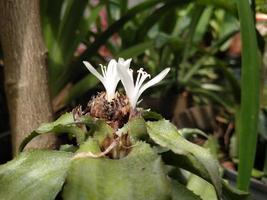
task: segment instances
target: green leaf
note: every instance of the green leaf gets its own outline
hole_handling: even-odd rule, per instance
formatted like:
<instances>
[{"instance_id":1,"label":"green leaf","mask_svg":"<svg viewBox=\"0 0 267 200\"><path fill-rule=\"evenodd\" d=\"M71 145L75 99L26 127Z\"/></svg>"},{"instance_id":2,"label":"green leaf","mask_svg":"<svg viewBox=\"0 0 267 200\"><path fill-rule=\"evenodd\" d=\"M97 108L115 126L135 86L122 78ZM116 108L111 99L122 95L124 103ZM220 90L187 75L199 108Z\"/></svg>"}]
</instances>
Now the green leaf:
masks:
<instances>
[{"instance_id":1,"label":"green leaf","mask_svg":"<svg viewBox=\"0 0 267 200\"><path fill-rule=\"evenodd\" d=\"M164 118L159 114L159 113L148 110L147 110L142 113L142 117L146 120L151 120L149 121L156 120L160 120Z\"/></svg>"},{"instance_id":2,"label":"green leaf","mask_svg":"<svg viewBox=\"0 0 267 200\"><path fill-rule=\"evenodd\" d=\"M255 28L254 19L250 6L249 1L236 1L237 5L240 22L241 33L242 49L242 58L241 81L241 98L240 117L237 129L239 138L239 155L238 178L237 182L238 188L243 190L248 191L250 182L251 173L253 166L255 157L257 140L258 120L259 111L260 79L260 71L261 63L256 34Z\"/></svg>"},{"instance_id":3,"label":"green leaf","mask_svg":"<svg viewBox=\"0 0 267 200\"><path fill-rule=\"evenodd\" d=\"M204 96L220 104L231 113L234 113L235 110L233 105L228 101L230 100L223 99L218 96L218 94L214 94L216 93L200 88L198 88L194 89L196 88L190 89L189 87L189 91L191 91L193 93Z\"/></svg>"},{"instance_id":4,"label":"green leaf","mask_svg":"<svg viewBox=\"0 0 267 200\"><path fill-rule=\"evenodd\" d=\"M97 85L100 81L94 76L95 75L89 74L82 79L77 82L70 90L70 92L66 101L67 104L71 103L71 102L77 98L82 96L84 94L89 90L97 86Z\"/></svg>"},{"instance_id":5,"label":"green leaf","mask_svg":"<svg viewBox=\"0 0 267 200\"><path fill-rule=\"evenodd\" d=\"M68 144L62 144L64 145L60 145L59 150L60 151L72 152L73 153L77 151L78 147L71 144L72 145Z\"/></svg>"},{"instance_id":6,"label":"green leaf","mask_svg":"<svg viewBox=\"0 0 267 200\"><path fill-rule=\"evenodd\" d=\"M93 138L88 138L88 140L81 145L80 146L78 150L77 149L76 153L85 152L98 153L102 152L101 151L99 144L99 141Z\"/></svg>"},{"instance_id":7,"label":"green leaf","mask_svg":"<svg viewBox=\"0 0 267 200\"><path fill-rule=\"evenodd\" d=\"M41 14L42 28L45 44L49 51L52 49L54 43L55 43L57 35L58 35L58 30L60 22L60 11L64 2L64 0L50 1L45 0L41 0L40 3L40 10Z\"/></svg>"},{"instance_id":8,"label":"green leaf","mask_svg":"<svg viewBox=\"0 0 267 200\"><path fill-rule=\"evenodd\" d=\"M143 140L147 139L148 135L147 133L146 126L144 118L140 117L136 117L129 120L119 131L122 134L128 133L134 141L135 140Z\"/></svg>"},{"instance_id":9,"label":"green leaf","mask_svg":"<svg viewBox=\"0 0 267 200\"><path fill-rule=\"evenodd\" d=\"M117 56L118 57L127 58L136 57L138 56L147 50L153 47L154 46L154 42L152 41L147 41L149 42L144 42L133 46L118 53Z\"/></svg>"},{"instance_id":10,"label":"green leaf","mask_svg":"<svg viewBox=\"0 0 267 200\"><path fill-rule=\"evenodd\" d=\"M35 151L23 152L17 157L13 160L5 164L0 166L0 198L6 200L18 200L16 199L25 200L50 200L54 199L61 189L67 175L67 171L70 165L70 158L72 154L70 153L59 151L49 151L33 150Z\"/></svg>"},{"instance_id":11,"label":"green leaf","mask_svg":"<svg viewBox=\"0 0 267 200\"><path fill-rule=\"evenodd\" d=\"M148 35L148 31L156 24L159 23L162 18L171 12L174 12L174 8L177 7L181 6L185 3L182 1L168 1L170 2L165 2L161 7L157 9L147 17L145 19L141 25L139 26L135 37L135 41L144 41L145 37ZM174 20L170 20L169 24L172 24Z\"/></svg>"},{"instance_id":12,"label":"green leaf","mask_svg":"<svg viewBox=\"0 0 267 200\"><path fill-rule=\"evenodd\" d=\"M39 133L44 133L49 132L56 126L60 125L64 125L73 124L75 122L73 116L73 114L71 113L66 113L62 115L55 121L54 122L41 124L41 126L35 131Z\"/></svg>"},{"instance_id":13,"label":"green leaf","mask_svg":"<svg viewBox=\"0 0 267 200\"><path fill-rule=\"evenodd\" d=\"M155 122L147 122L147 129L150 136L155 142L161 146L166 147L173 151L174 153L186 156L187 157L193 157L198 161L197 165L201 166L205 169L208 174L211 181L215 188L217 195L221 197L221 181L219 171L219 165L217 161L213 157L208 150L203 148L188 141L184 139L173 124L166 120L162 120Z\"/></svg>"},{"instance_id":14,"label":"green leaf","mask_svg":"<svg viewBox=\"0 0 267 200\"><path fill-rule=\"evenodd\" d=\"M222 182L223 186L223 194L226 200L249 200L251 199L249 194L250 193L246 192L236 189L228 184L229 183L225 183L227 182L225 181Z\"/></svg>"},{"instance_id":15,"label":"green leaf","mask_svg":"<svg viewBox=\"0 0 267 200\"><path fill-rule=\"evenodd\" d=\"M114 200L123 199L148 200L166 200L171 199L171 185L165 173L165 169L163 168L163 164L159 156L150 148L148 144L142 143L137 143L128 156L122 159L117 160L104 158L100 158L96 159L92 158L84 158L73 160L67 179L67 182L63 190L63 197L65 200L80 199Z\"/></svg>"},{"instance_id":16,"label":"green leaf","mask_svg":"<svg viewBox=\"0 0 267 200\"><path fill-rule=\"evenodd\" d=\"M225 77L228 81L231 87L232 93L233 96L236 104L239 104L240 102L241 91L240 84L239 80L234 76L234 72L229 69L225 64L217 59L215 67L216 67L222 71Z\"/></svg>"},{"instance_id":17,"label":"green leaf","mask_svg":"<svg viewBox=\"0 0 267 200\"><path fill-rule=\"evenodd\" d=\"M184 129L179 129L179 133L185 138L188 139L186 138L190 138L196 135L199 135L205 137L203 138L208 138L208 135L199 129L191 128L182 128Z\"/></svg>"},{"instance_id":18,"label":"green leaf","mask_svg":"<svg viewBox=\"0 0 267 200\"><path fill-rule=\"evenodd\" d=\"M30 133L22 142L20 145L19 150L22 151L27 144L34 138L37 136L44 134L50 134L52 133L57 134L64 133L68 133L75 137L76 137L77 143L80 144L84 141L86 137L86 133L83 129L79 128L76 124L85 124L89 126L95 125L94 124L94 120L89 116L84 116L78 119L79 120L74 120L73 115L72 113L66 113L60 117L55 121L50 123L46 123L42 124L39 128Z\"/></svg>"},{"instance_id":19,"label":"green leaf","mask_svg":"<svg viewBox=\"0 0 267 200\"><path fill-rule=\"evenodd\" d=\"M96 139L99 143L100 145L106 137L110 136L114 133L114 129L108 125L105 121L101 120L98 120L95 125L92 129L91 132L93 135L94 139Z\"/></svg>"},{"instance_id":20,"label":"green leaf","mask_svg":"<svg viewBox=\"0 0 267 200\"><path fill-rule=\"evenodd\" d=\"M199 0L197 1L199 4L203 4L206 5L204 4L212 5L217 7L222 8L232 13L233 14L237 13L236 12L235 1L231 1L217 0Z\"/></svg>"},{"instance_id":21,"label":"green leaf","mask_svg":"<svg viewBox=\"0 0 267 200\"><path fill-rule=\"evenodd\" d=\"M74 0L68 0L64 2L63 9L61 10L62 16L59 26L58 34L56 40L53 44L53 46L50 51L50 55L48 61L50 68L49 67L50 73L50 82L54 84L51 88L53 97L56 93L55 90L58 86L56 83L58 79L66 69L66 64L71 60L69 59L73 54L73 43L76 42L75 39L76 33L80 23L81 23L84 11L88 2L86 0L82 0L78 2Z\"/></svg>"},{"instance_id":22,"label":"green leaf","mask_svg":"<svg viewBox=\"0 0 267 200\"><path fill-rule=\"evenodd\" d=\"M214 8L211 6L207 6L201 16L197 25L193 39L193 42L196 44L200 42L203 38L204 34L208 31L209 22L210 23Z\"/></svg>"},{"instance_id":23,"label":"green leaf","mask_svg":"<svg viewBox=\"0 0 267 200\"><path fill-rule=\"evenodd\" d=\"M146 127L146 123L144 119L141 117L137 117L139 118L136 118L129 120L129 122L125 125L128 126L128 131L131 137L133 137L139 139L143 139L148 136Z\"/></svg>"},{"instance_id":24,"label":"green leaf","mask_svg":"<svg viewBox=\"0 0 267 200\"><path fill-rule=\"evenodd\" d=\"M67 0L69 1L65 1L66 5L66 8L62 18L62 22L60 23L59 32L58 38L62 54L69 54L69 48L71 47L74 36L75 37L77 29L83 17L84 11L88 2L86 0L82 0L78 2L74 0ZM70 50L73 51L73 49Z\"/></svg>"},{"instance_id":25,"label":"green leaf","mask_svg":"<svg viewBox=\"0 0 267 200\"><path fill-rule=\"evenodd\" d=\"M207 200L217 200L216 193L213 186L208 182L197 176L193 174L191 174L188 179L187 186L188 189L192 191L196 194L200 196L202 199Z\"/></svg>"},{"instance_id":26,"label":"green leaf","mask_svg":"<svg viewBox=\"0 0 267 200\"><path fill-rule=\"evenodd\" d=\"M176 9L178 8L182 8L182 6L177 2L179 4L173 5L172 5L168 8L167 9L163 17L159 23L159 27L160 31L169 34L167 33L172 33L174 29L176 24L177 24L178 17Z\"/></svg>"},{"instance_id":27,"label":"green leaf","mask_svg":"<svg viewBox=\"0 0 267 200\"><path fill-rule=\"evenodd\" d=\"M172 200L201 200L201 198L188 189L183 185L176 181L172 181L172 187L173 191L172 196Z\"/></svg>"},{"instance_id":28,"label":"green leaf","mask_svg":"<svg viewBox=\"0 0 267 200\"><path fill-rule=\"evenodd\" d=\"M169 151L168 152L165 148L161 151L164 162L168 165L172 165L186 170L192 173L197 175L207 181L211 183L211 178L207 171L203 165L199 165L199 161L194 157L191 155L184 155L174 154L173 152ZM246 192L245 192L238 190L231 186L223 180L222 181L222 194L225 200L247 200L248 196L250 195Z\"/></svg>"}]
</instances>

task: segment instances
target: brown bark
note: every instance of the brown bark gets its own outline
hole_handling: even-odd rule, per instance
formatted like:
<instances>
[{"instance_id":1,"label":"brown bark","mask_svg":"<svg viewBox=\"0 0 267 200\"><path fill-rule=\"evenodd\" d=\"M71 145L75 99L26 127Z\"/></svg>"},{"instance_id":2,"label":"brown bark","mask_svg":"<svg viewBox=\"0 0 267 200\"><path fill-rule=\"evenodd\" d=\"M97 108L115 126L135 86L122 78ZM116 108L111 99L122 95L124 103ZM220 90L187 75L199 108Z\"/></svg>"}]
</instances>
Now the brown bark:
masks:
<instances>
[{"instance_id":1,"label":"brown bark","mask_svg":"<svg viewBox=\"0 0 267 200\"><path fill-rule=\"evenodd\" d=\"M52 112L48 88L47 73L47 69L45 64L46 52L41 34L39 4L39 0L0 0L0 37L4 54L4 64L5 86L9 110L12 137L13 153L17 154L19 145L21 142L32 130L37 128L41 123L50 121L52 118ZM37 138L27 145L28 148L51 148L55 146L55 137L51 135L46 135Z\"/></svg>"}]
</instances>

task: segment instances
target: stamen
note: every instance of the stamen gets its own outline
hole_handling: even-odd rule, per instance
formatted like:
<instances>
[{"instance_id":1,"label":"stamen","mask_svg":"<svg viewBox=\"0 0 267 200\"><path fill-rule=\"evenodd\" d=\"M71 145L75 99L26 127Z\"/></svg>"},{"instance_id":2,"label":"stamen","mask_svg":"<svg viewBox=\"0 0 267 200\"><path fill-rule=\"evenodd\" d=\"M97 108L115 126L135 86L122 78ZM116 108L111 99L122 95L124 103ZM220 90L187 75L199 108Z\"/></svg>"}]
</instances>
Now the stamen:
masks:
<instances>
[{"instance_id":1,"label":"stamen","mask_svg":"<svg viewBox=\"0 0 267 200\"><path fill-rule=\"evenodd\" d=\"M132 82L134 81L133 78L133 70L129 68L127 71L129 75Z\"/></svg>"},{"instance_id":2,"label":"stamen","mask_svg":"<svg viewBox=\"0 0 267 200\"><path fill-rule=\"evenodd\" d=\"M137 85L138 82L139 84L139 80L141 75L143 71L143 68L141 68L137 71L138 73L135 85Z\"/></svg>"},{"instance_id":3,"label":"stamen","mask_svg":"<svg viewBox=\"0 0 267 200\"><path fill-rule=\"evenodd\" d=\"M142 69L144 68L140 68L137 72L138 72L138 76L135 84L135 87L139 89L143 83L147 78L150 78L150 74L149 74Z\"/></svg>"},{"instance_id":4,"label":"stamen","mask_svg":"<svg viewBox=\"0 0 267 200\"><path fill-rule=\"evenodd\" d=\"M101 64L100 63L102 73L104 78L105 76L106 78L107 73L106 66L105 66Z\"/></svg>"},{"instance_id":5,"label":"stamen","mask_svg":"<svg viewBox=\"0 0 267 200\"><path fill-rule=\"evenodd\" d=\"M136 72L138 73L135 82L133 79L133 73L132 69L129 68L130 62L131 60L124 61L123 59L119 59L118 66L118 70L120 77L121 80L132 107L135 108L137 104L139 98L142 93L148 88L156 84L162 80L167 74L169 72L170 68L168 68L164 70L159 74L151 80L150 79L147 83L143 83L146 79L151 77L150 74L146 73L143 68L141 68Z\"/></svg>"}]
</instances>

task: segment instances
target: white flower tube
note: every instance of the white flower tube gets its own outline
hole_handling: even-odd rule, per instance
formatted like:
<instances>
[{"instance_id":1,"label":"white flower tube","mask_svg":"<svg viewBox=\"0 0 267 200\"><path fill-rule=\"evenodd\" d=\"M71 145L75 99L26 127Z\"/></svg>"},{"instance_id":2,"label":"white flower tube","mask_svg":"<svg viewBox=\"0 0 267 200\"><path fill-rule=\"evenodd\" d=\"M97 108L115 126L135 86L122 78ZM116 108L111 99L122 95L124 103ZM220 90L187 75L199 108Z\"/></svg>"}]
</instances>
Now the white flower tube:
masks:
<instances>
[{"instance_id":1,"label":"white flower tube","mask_svg":"<svg viewBox=\"0 0 267 200\"><path fill-rule=\"evenodd\" d=\"M137 71L138 73L135 83L134 84L133 76L133 72L130 66L131 59L125 60L119 57L118 66L117 70L118 68L119 75L126 92L126 94L128 97L132 107L135 108L137 104L139 98L144 91L148 88L158 83L167 75L170 70L170 68L165 69L159 74L155 77L149 81L147 83L143 84L146 79L150 78L150 74L147 73L141 68Z\"/></svg>"},{"instance_id":2,"label":"white flower tube","mask_svg":"<svg viewBox=\"0 0 267 200\"><path fill-rule=\"evenodd\" d=\"M102 65L100 65L101 67L102 75L88 62L87 61L83 61L84 64L90 72L94 75L101 81L105 88L106 92L106 98L109 102L110 101L115 97L116 89L117 86L120 79L117 69L117 64L116 60L112 59L108 64L108 66L107 67Z\"/></svg>"}]
</instances>

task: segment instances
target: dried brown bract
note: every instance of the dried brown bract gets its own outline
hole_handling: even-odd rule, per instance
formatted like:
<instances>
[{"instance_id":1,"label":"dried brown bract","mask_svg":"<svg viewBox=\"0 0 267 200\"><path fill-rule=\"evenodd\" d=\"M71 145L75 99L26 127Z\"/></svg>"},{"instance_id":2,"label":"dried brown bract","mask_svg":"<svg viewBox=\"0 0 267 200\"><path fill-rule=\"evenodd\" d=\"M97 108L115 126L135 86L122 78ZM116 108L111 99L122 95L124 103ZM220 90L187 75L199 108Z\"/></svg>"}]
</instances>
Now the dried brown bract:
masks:
<instances>
[{"instance_id":1,"label":"dried brown bract","mask_svg":"<svg viewBox=\"0 0 267 200\"><path fill-rule=\"evenodd\" d=\"M101 92L96 96L91 99L88 104L86 109L88 113L90 116L105 120L111 127L115 130L122 127L128 120L130 115L131 109L128 98L124 95L117 92L116 96L113 100L109 101L105 98L105 92Z\"/></svg>"}]
</instances>

